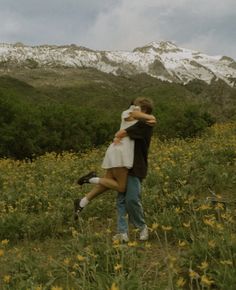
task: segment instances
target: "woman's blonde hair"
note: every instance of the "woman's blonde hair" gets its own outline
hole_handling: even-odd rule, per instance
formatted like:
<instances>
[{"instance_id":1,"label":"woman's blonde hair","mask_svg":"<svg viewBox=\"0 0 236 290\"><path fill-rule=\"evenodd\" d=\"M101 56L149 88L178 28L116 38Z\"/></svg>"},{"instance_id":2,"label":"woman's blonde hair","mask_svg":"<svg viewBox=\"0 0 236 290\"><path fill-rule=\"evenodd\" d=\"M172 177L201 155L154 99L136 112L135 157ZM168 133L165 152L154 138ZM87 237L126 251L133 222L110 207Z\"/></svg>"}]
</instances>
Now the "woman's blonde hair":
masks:
<instances>
[{"instance_id":1,"label":"woman's blonde hair","mask_svg":"<svg viewBox=\"0 0 236 290\"><path fill-rule=\"evenodd\" d=\"M154 104L153 106L153 101L151 99L144 97L139 97L134 100L134 105L139 106L140 106L141 110L142 111L148 114L151 114L153 110Z\"/></svg>"}]
</instances>

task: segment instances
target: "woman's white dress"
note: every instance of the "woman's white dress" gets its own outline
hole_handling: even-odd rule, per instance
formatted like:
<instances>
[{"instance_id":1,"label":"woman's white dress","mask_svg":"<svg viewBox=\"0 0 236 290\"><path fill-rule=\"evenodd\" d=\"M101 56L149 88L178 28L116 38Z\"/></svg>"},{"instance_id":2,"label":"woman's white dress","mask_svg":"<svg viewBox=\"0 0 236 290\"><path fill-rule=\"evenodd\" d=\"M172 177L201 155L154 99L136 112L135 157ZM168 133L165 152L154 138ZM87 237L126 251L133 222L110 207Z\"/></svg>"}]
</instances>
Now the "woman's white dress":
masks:
<instances>
[{"instance_id":1,"label":"woman's white dress","mask_svg":"<svg viewBox=\"0 0 236 290\"><path fill-rule=\"evenodd\" d=\"M119 144L113 144L115 143L110 144L110 145L107 150L102 164L102 168L107 169L117 167L121 167L132 168L133 164L134 156L134 140L131 140L128 136L123 138L122 138ZM121 113L121 122L120 129L125 129L133 125L137 122L137 120L131 121L126 121L125 119L129 117L129 113L133 111L135 109L139 109L136 106L132 105L129 109Z\"/></svg>"}]
</instances>

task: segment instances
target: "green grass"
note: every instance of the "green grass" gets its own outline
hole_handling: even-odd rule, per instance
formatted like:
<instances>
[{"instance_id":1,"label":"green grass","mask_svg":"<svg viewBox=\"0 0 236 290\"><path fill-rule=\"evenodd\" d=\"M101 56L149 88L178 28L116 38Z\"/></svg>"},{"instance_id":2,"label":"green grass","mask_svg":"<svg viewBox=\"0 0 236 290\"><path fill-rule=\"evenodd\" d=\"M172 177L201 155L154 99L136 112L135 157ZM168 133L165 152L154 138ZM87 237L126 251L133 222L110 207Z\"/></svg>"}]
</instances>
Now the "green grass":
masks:
<instances>
[{"instance_id":1,"label":"green grass","mask_svg":"<svg viewBox=\"0 0 236 290\"><path fill-rule=\"evenodd\" d=\"M149 163L149 173L143 184L143 203L150 232L149 242L138 242L138 232L131 226L130 231L131 243L123 244L112 243L112 237L116 232L115 192L108 192L95 200L82 212L78 223L73 222L73 199L84 194L91 188L89 184L80 189L76 184L77 177L91 170L97 170L99 174L103 173L100 166L106 148L95 149L79 155L67 152L60 154L51 153L37 158L32 162L0 159L0 261L1 265L0 276L0 289L7 289L97 289L143 290L186 289L220 289L234 290L236 281L235 262L236 239L235 222L236 213L235 198L236 181L235 168L236 130L235 123L214 126L200 138L185 140L178 139L162 142L155 137L151 145ZM212 192L216 193L215 202L205 199L212 196Z\"/></svg>"}]
</instances>

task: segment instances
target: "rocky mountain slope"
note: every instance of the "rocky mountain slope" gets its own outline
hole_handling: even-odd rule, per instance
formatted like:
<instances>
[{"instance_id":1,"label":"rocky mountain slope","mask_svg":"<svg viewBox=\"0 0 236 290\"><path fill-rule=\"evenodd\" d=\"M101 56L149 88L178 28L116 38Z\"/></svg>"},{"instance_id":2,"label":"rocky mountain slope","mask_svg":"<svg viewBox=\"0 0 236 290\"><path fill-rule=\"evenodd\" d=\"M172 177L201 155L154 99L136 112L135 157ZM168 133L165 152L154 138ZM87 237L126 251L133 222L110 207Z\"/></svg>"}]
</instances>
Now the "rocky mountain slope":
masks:
<instances>
[{"instance_id":1,"label":"rocky mountain slope","mask_svg":"<svg viewBox=\"0 0 236 290\"><path fill-rule=\"evenodd\" d=\"M63 67L76 68L94 68L103 72L118 75L132 75L144 73L164 81L180 83L185 84L193 80L201 80L209 84L214 80L222 80L232 87L236 87L236 63L232 58L225 56L211 56L192 50L179 47L171 42L165 42L153 42L142 47L136 48L132 51L96 51L83 47L74 45L62 46L50 46L46 45L38 46L26 46L20 43L12 44L0 44L0 69L3 70L19 67L30 68L46 68L50 67L57 68Z\"/></svg>"}]
</instances>

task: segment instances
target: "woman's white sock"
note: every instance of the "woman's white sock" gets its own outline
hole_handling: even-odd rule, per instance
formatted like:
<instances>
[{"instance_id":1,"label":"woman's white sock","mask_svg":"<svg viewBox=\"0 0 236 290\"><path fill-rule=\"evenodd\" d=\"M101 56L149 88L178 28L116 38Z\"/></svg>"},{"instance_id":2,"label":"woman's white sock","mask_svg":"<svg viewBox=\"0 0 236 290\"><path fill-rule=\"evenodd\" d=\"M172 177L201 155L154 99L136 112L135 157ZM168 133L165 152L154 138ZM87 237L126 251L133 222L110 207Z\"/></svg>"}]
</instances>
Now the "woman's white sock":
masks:
<instances>
[{"instance_id":1,"label":"woman's white sock","mask_svg":"<svg viewBox=\"0 0 236 290\"><path fill-rule=\"evenodd\" d=\"M89 183L94 184L99 184L100 180L100 178L98 177L93 177L89 179Z\"/></svg>"},{"instance_id":2,"label":"woman's white sock","mask_svg":"<svg viewBox=\"0 0 236 290\"><path fill-rule=\"evenodd\" d=\"M80 204L81 207L85 207L89 202L90 201L86 198L88 197L85 197L81 199Z\"/></svg>"}]
</instances>

